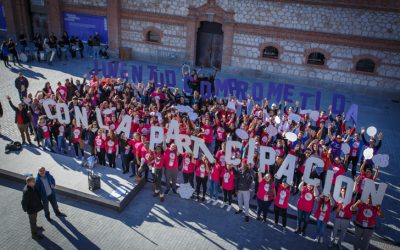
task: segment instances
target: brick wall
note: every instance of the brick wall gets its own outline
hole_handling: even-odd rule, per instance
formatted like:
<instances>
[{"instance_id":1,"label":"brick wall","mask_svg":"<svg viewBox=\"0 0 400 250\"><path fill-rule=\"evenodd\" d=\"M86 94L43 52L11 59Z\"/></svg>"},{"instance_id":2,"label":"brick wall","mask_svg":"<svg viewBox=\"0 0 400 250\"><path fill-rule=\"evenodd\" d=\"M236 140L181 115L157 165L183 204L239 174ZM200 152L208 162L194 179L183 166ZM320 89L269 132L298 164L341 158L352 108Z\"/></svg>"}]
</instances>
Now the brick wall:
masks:
<instances>
[{"instance_id":1,"label":"brick wall","mask_svg":"<svg viewBox=\"0 0 400 250\"><path fill-rule=\"evenodd\" d=\"M254 0L248 1L217 0L217 4L226 10L233 10L235 13L235 21L241 23L246 23L260 25L264 25L310 31L315 31L340 34L379 38L400 40L400 14L397 12L371 11L363 9L328 7L289 3L277 1Z\"/></svg>"},{"instance_id":2,"label":"brick wall","mask_svg":"<svg viewBox=\"0 0 400 250\"><path fill-rule=\"evenodd\" d=\"M261 36L239 33L234 34L232 61L232 66L249 68L273 73L315 78L325 80L332 80L339 83L365 85L376 87L394 88L400 91L400 54L395 52L385 52L374 50L347 47L339 45L327 44L321 44L310 42L280 39L271 37ZM362 56L372 57L377 63L377 72L373 74L355 72L354 67L357 58L363 57ZM326 66L312 66L306 64L306 58L309 52L321 50L327 58L326 62ZM261 58L261 54L263 46L271 45L279 48L279 59L267 59Z\"/></svg>"},{"instance_id":3,"label":"brick wall","mask_svg":"<svg viewBox=\"0 0 400 250\"><path fill-rule=\"evenodd\" d=\"M65 4L72 5L83 5L87 6L102 7L107 7L107 0L63 0L64 5Z\"/></svg>"},{"instance_id":4,"label":"brick wall","mask_svg":"<svg viewBox=\"0 0 400 250\"><path fill-rule=\"evenodd\" d=\"M121 42L122 46L132 48L134 58L146 59L149 60L149 56L155 56L158 58L171 59L175 58L184 59L186 56L186 26L182 25L176 25L154 22L130 19L125 19L121 19ZM151 30L153 30L160 33L161 40L160 43L154 43L146 41L146 33Z\"/></svg>"},{"instance_id":5,"label":"brick wall","mask_svg":"<svg viewBox=\"0 0 400 250\"><path fill-rule=\"evenodd\" d=\"M207 3L207 0L176 0L172 1L162 0L121 0L121 4L123 9L136 10L140 11L156 13L161 14L166 14L180 16L188 16L188 7L193 6L197 7Z\"/></svg>"}]
</instances>

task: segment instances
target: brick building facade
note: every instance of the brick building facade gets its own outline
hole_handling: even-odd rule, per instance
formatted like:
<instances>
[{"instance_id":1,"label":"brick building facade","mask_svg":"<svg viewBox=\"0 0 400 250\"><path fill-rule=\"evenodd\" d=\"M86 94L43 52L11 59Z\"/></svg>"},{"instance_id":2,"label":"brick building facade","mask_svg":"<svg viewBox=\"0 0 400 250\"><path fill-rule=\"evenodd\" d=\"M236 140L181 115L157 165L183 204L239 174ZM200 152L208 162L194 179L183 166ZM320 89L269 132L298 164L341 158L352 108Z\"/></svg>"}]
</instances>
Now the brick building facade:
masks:
<instances>
[{"instance_id":1,"label":"brick building facade","mask_svg":"<svg viewBox=\"0 0 400 250\"><path fill-rule=\"evenodd\" d=\"M400 91L400 2L393 0L367 1L357 0L278 0L274 1L264 0L108 0L0 0L5 11L7 24L7 36L14 36L21 31L31 36L35 31L52 32L59 36L64 30L63 12L76 13L107 17L109 47L117 52L120 47L127 47L131 49L133 58L142 60L169 59L174 62L188 62L200 65L221 67L228 69L248 69L276 74L330 81L343 84L368 86L383 89Z\"/></svg>"}]
</instances>

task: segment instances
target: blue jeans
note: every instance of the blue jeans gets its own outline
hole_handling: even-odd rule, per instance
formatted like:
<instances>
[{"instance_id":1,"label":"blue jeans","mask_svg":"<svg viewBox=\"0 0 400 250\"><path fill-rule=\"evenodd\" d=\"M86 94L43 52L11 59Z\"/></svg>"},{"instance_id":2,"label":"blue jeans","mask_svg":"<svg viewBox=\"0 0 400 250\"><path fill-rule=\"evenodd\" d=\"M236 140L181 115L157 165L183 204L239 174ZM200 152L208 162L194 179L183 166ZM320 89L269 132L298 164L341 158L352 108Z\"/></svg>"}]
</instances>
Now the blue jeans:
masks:
<instances>
[{"instance_id":1,"label":"blue jeans","mask_svg":"<svg viewBox=\"0 0 400 250\"><path fill-rule=\"evenodd\" d=\"M93 58L98 58L99 56L100 46L93 46Z\"/></svg>"},{"instance_id":2,"label":"blue jeans","mask_svg":"<svg viewBox=\"0 0 400 250\"><path fill-rule=\"evenodd\" d=\"M304 233L305 231L309 221L310 215L311 214L310 212L306 212L299 209L298 208L297 225L297 230L302 230ZM302 222L304 222L303 225L303 227L301 227Z\"/></svg>"},{"instance_id":3,"label":"blue jeans","mask_svg":"<svg viewBox=\"0 0 400 250\"><path fill-rule=\"evenodd\" d=\"M219 187L219 183L211 179L210 180L210 184L208 189L209 189L208 191L210 195L211 200L214 196L217 201L218 197L218 193Z\"/></svg>"},{"instance_id":4,"label":"blue jeans","mask_svg":"<svg viewBox=\"0 0 400 250\"><path fill-rule=\"evenodd\" d=\"M125 170L125 154L123 150L123 148L120 153L121 162L122 164L121 165L123 170Z\"/></svg>"},{"instance_id":5,"label":"blue jeans","mask_svg":"<svg viewBox=\"0 0 400 250\"><path fill-rule=\"evenodd\" d=\"M42 146L45 151L46 147L51 150L52 150L52 148L50 138L45 138L43 142L43 145Z\"/></svg>"},{"instance_id":6,"label":"blue jeans","mask_svg":"<svg viewBox=\"0 0 400 250\"><path fill-rule=\"evenodd\" d=\"M322 220L317 220L316 237L317 238L323 238L326 227L327 226L327 222L321 221Z\"/></svg>"},{"instance_id":7,"label":"blue jeans","mask_svg":"<svg viewBox=\"0 0 400 250\"><path fill-rule=\"evenodd\" d=\"M65 150L66 146L66 141L64 136L58 136L57 138L57 142L58 150L61 151Z\"/></svg>"}]
</instances>

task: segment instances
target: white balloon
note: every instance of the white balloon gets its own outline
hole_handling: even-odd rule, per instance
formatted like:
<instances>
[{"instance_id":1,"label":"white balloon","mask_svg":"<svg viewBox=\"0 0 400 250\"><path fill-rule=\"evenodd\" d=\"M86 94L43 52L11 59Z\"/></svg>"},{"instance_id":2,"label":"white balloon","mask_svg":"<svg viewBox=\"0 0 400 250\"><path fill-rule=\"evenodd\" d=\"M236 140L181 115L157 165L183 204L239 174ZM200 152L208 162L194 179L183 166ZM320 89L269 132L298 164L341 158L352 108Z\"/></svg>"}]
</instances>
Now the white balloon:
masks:
<instances>
[{"instance_id":1,"label":"white balloon","mask_svg":"<svg viewBox=\"0 0 400 250\"><path fill-rule=\"evenodd\" d=\"M368 148L363 151L364 158L368 160L373 158L373 150L372 148Z\"/></svg>"},{"instance_id":2,"label":"white balloon","mask_svg":"<svg viewBox=\"0 0 400 250\"><path fill-rule=\"evenodd\" d=\"M275 122L276 124L280 124L281 122L281 120L279 116L275 116Z\"/></svg>"},{"instance_id":3,"label":"white balloon","mask_svg":"<svg viewBox=\"0 0 400 250\"><path fill-rule=\"evenodd\" d=\"M278 134L278 131L274 126L270 125L267 127L267 132L269 136L274 136Z\"/></svg>"},{"instance_id":4,"label":"white balloon","mask_svg":"<svg viewBox=\"0 0 400 250\"><path fill-rule=\"evenodd\" d=\"M192 121L194 121L198 118L198 114L193 112L192 112L187 115L189 115L189 119Z\"/></svg>"},{"instance_id":5,"label":"white balloon","mask_svg":"<svg viewBox=\"0 0 400 250\"><path fill-rule=\"evenodd\" d=\"M300 110L300 114L308 114L312 112L312 110Z\"/></svg>"},{"instance_id":6,"label":"white balloon","mask_svg":"<svg viewBox=\"0 0 400 250\"><path fill-rule=\"evenodd\" d=\"M244 130L242 129L236 129L236 131L235 132L238 137L243 140L247 140L249 137L248 133Z\"/></svg>"},{"instance_id":7,"label":"white balloon","mask_svg":"<svg viewBox=\"0 0 400 250\"><path fill-rule=\"evenodd\" d=\"M311 119L315 121L317 121L319 117L319 112L314 110L315 111L311 111L310 116Z\"/></svg>"},{"instance_id":8,"label":"white balloon","mask_svg":"<svg viewBox=\"0 0 400 250\"><path fill-rule=\"evenodd\" d=\"M341 149L342 151L345 155L349 154L350 150L350 146L346 143L344 143L341 145Z\"/></svg>"},{"instance_id":9,"label":"white balloon","mask_svg":"<svg viewBox=\"0 0 400 250\"><path fill-rule=\"evenodd\" d=\"M369 136L372 137L376 135L377 131L376 127L372 126L371 126L369 127L368 127L366 131Z\"/></svg>"},{"instance_id":10,"label":"white balloon","mask_svg":"<svg viewBox=\"0 0 400 250\"><path fill-rule=\"evenodd\" d=\"M289 114L288 118L296 122L296 123L300 122L301 118L300 116L294 113L290 113L292 114Z\"/></svg>"},{"instance_id":11,"label":"white balloon","mask_svg":"<svg viewBox=\"0 0 400 250\"><path fill-rule=\"evenodd\" d=\"M287 132L286 131L285 136L289 141L294 142L297 140L297 135L295 133L291 132Z\"/></svg>"}]
</instances>

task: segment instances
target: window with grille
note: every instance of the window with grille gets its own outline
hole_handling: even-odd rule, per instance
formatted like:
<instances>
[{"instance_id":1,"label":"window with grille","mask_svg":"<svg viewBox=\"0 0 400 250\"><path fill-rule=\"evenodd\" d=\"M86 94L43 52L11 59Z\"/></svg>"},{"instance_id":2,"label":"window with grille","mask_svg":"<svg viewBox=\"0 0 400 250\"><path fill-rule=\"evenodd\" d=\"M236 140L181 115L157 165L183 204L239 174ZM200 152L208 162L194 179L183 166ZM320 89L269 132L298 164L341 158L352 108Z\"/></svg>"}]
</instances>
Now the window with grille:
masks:
<instances>
[{"instance_id":1,"label":"window with grille","mask_svg":"<svg viewBox=\"0 0 400 250\"><path fill-rule=\"evenodd\" d=\"M325 55L319 52L314 52L310 53L307 60L307 64L316 65L325 65Z\"/></svg>"}]
</instances>

